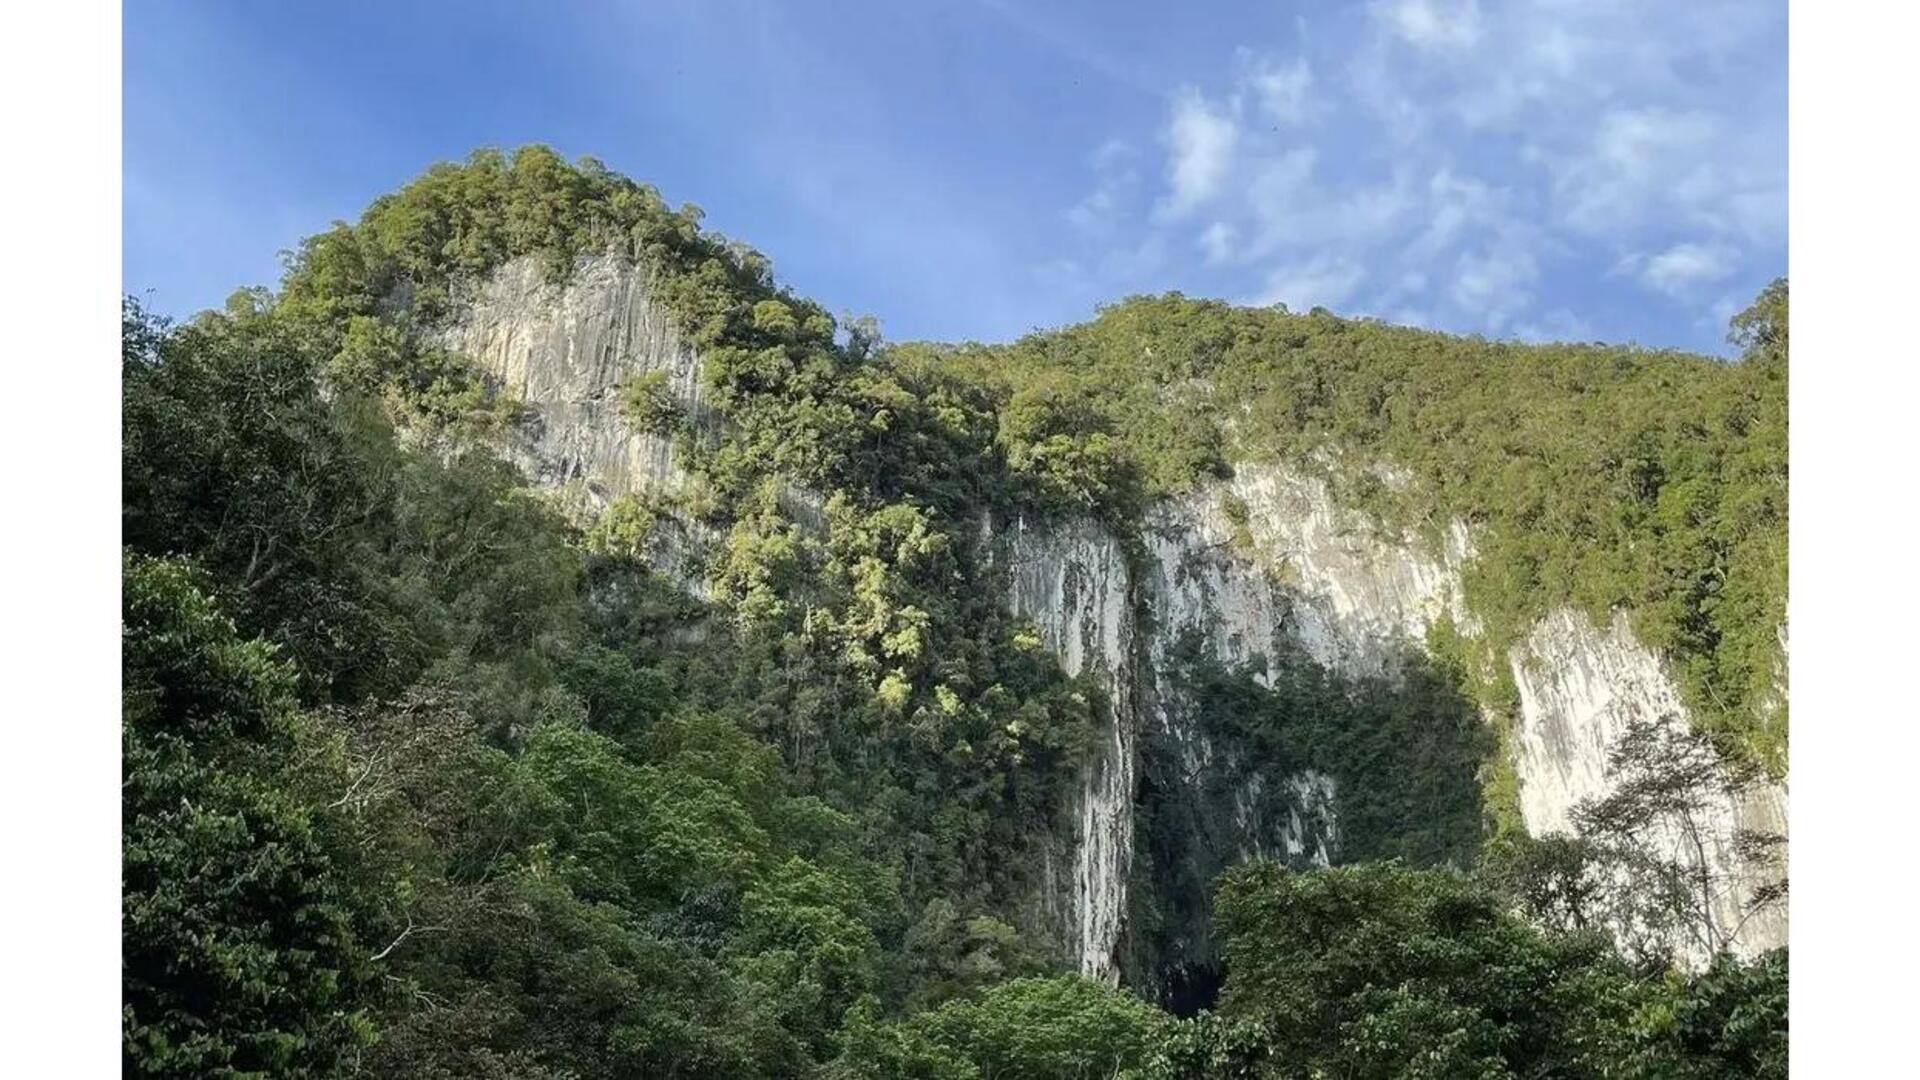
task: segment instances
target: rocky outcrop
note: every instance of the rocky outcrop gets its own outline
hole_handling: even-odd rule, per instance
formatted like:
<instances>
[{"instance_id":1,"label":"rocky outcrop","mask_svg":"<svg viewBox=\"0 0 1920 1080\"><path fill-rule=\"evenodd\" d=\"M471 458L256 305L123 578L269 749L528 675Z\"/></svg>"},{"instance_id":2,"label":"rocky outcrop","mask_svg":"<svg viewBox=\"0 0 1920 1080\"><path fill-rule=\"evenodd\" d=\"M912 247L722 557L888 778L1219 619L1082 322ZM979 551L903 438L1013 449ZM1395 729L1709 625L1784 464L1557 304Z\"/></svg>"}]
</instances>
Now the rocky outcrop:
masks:
<instances>
[{"instance_id":1,"label":"rocky outcrop","mask_svg":"<svg viewBox=\"0 0 1920 1080\"><path fill-rule=\"evenodd\" d=\"M1577 612L1560 609L1539 622L1509 656L1521 703L1516 745L1521 807L1528 831L1535 835L1573 830L1573 810L1585 800L1605 797L1618 781L1610 756L1635 720L1687 722L1688 713L1658 657L1635 640L1623 613L1601 628ZM1651 822L1644 840L1655 856L1705 870L1701 882L1713 934L1728 936L1735 951L1750 954L1785 943L1787 928L1784 905L1754 906L1756 891L1779 879L1777 870L1754 864L1740 849L1741 836L1787 834L1787 798L1784 786L1762 782L1734 791L1711 789L1700 793L1701 804L1679 819ZM1687 936L1671 942L1696 963L1709 958L1702 942Z\"/></svg>"},{"instance_id":2,"label":"rocky outcrop","mask_svg":"<svg viewBox=\"0 0 1920 1080\"><path fill-rule=\"evenodd\" d=\"M1043 526L1019 517L1007 533L995 557L1004 559L1010 573L1009 602L1015 613L1029 619L1069 676L1091 675L1104 694L1104 728L1084 772L1076 810L1077 826L1066 930L1083 973L1110 981L1116 976L1115 958L1124 920L1133 851L1140 680L1135 652L1135 597L1123 547L1106 530L1085 519Z\"/></svg>"},{"instance_id":3,"label":"rocky outcrop","mask_svg":"<svg viewBox=\"0 0 1920 1080\"><path fill-rule=\"evenodd\" d=\"M640 374L663 371L668 389L699 425L716 426L719 420L704 398L699 357L682 339L669 313L653 300L645 273L626 259L606 256L582 258L564 284L551 281L542 260L527 257L509 263L461 297L454 317L439 333L440 346L473 359L494 384L524 405L524 416L501 448L529 479L554 493L567 509L590 517L621 497L638 493L680 494L689 482L669 436L640 430L621 416L621 386ZM694 595L706 597L705 553L719 538L699 521L663 515L648 532L647 555L653 566Z\"/></svg>"},{"instance_id":4,"label":"rocky outcrop","mask_svg":"<svg viewBox=\"0 0 1920 1080\"><path fill-rule=\"evenodd\" d=\"M1280 468L1248 466L1227 485L1156 506L1143 524L1136 559L1121 559L1122 545L1093 523L1028 530L1006 555L1013 567L1013 608L1034 619L1070 673L1103 647L1109 669L1132 664L1115 712L1111 752L1138 751L1143 736L1172 751L1169 759L1106 769L1102 777L1152 785L1163 848L1151 881L1130 881L1124 860L1097 860L1093 869L1122 875L1100 884L1099 933L1080 937L1082 970L1104 974L1119 964L1120 933L1108 914L1116 891L1142 887L1161 891L1154 903L1182 910L1204 909L1211 876L1230 863L1261 855L1321 866L1339 856L1337 781L1321 772L1279 774L1215 739L1198 708L1167 675L1188 649L1259 682L1269 682L1283 653L1303 652L1335 671L1354 677L1389 675L1434 618L1460 613L1458 569L1411 546L1380 542L1365 520L1337 508L1321 482ZM1110 602L1102 620L1075 617L1045 582L1099 580L1103 597L1131 597L1129 605ZM1188 931L1165 930L1148 967L1176 964L1199 945ZM1100 844L1131 831L1129 825L1107 828L1116 791L1103 790ZM1462 530L1452 557L1466 554ZM1137 907L1122 895L1119 911Z\"/></svg>"},{"instance_id":5,"label":"rocky outcrop","mask_svg":"<svg viewBox=\"0 0 1920 1080\"><path fill-rule=\"evenodd\" d=\"M1236 513L1260 561L1284 577L1294 613L1293 638L1329 667L1356 675L1389 668L1396 648L1419 647L1432 623L1445 616L1468 635L1479 632L1461 592L1461 574L1473 554L1471 535L1462 522L1451 522L1438 549L1410 538L1383 537L1372 522L1337 505L1321 482L1286 470L1245 468L1220 494L1189 500L1183 519L1201 523L1210 536L1232 527L1215 508L1237 498L1245 509ZM1598 628L1582 613L1562 608L1542 618L1508 657L1520 699L1514 762L1525 826L1534 835L1570 830L1575 806L1610 793L1619 782L1609 757L1632 719L1666 717L1687 725L1690 717L1659 657L1635 641L1623 613ZM1747 904L1779 873L1750 865L1736 848L1741 834L1786 834L1786 791L1781 785L1757 784L1734 796L1718 797L1704 811L1699 826L1708 876L1725 884L1715 889L1713 918L1731 936L1734 950L1748 954L1784 944L1787 930L1784 905L1749 914ZM1670 832L1656 841L1683 864L1702 857ZM1242 597L1264 597L1264 585L1242 583L1234 590ZM1782 679L1776 693L1782 703L1787 693Z\"/></svg>"},{"instance_id":6,"label":"rocky outcrop","mask_svg":"<svg viewBox=\"0 0 1920 1080\"><path fill-rule=\"evenodd\" d=\"M1437 553L1408 537L1386 537L1375 522L1338 504L1323 481L1304 472L1270 465L1241 465L1231 481L1171 505L1172 520L1187 523L1201 541L1216 544L1238 540L1251 563L1276 579L1292 603L1291 638L1323 665L1351 677L1389 673L1410 642L1423 642L1429 625L1446 616L1470 631L1473 625L1461 595L1461 570L1473 552L1465 525L1452 522Z\"/></svg>"},{"instance_id":7,"label":"rocky outcrop","mask_svg":"<svg viewBox=\"0 0 1920 1080\"><path fill-rule=\"evenodd\" d=\"M563 286L550 282L541 260L525 258L509 263L471 292L440 336L442 346L475 360L491 380L527 406L529 416L508 448L527 476L545 487L571 491L595 509L637 490L677 490L686 482L669 437L635 429L620 416L620 387L636 375L664 371L670 391L698 418L712 423L712 412L704 399L699 358L680 336L669 314L652 299L645 274L626 260L613 257L582 258Z\"/></svg>"}]
</instances>

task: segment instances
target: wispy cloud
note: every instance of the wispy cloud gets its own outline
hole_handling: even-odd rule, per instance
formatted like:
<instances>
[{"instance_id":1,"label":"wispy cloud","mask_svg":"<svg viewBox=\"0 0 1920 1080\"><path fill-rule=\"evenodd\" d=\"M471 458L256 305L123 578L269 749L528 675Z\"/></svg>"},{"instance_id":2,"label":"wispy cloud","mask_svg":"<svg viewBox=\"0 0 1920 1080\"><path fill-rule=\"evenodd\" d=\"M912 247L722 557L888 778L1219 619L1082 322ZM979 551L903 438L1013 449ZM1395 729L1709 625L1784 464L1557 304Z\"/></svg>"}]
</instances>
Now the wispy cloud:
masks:
<instances>
[{"instance_id":1,"label":"wispy cloud","mask_svg":"<svg viewBox=\"0 0 1920 1080\"><path fill-rule=\"evenodd\" d=\"M1304 56L1285 64L1264 65L1248 80L1265 119L1276 125L1295 126L1308 122L1315 115L1314 84L1312 71Z\"/></svg>"},{"instance_id":2,"label":"wispy cloud","mask_svg":"<svg viewBox=\"0 0 1920 1080\"><path fill-rule=\"evenodd\" d=\"M1017 31L1069 60L1082 69L1097 74L1113 84L1156 96L1162 91L1141 75L1137 66L1090 45L1090 36L1078 30L1062 27L1033 12L1030 6L995 0L970 0L980 8L989 12Z\"/></svg>"},{"instance_id":3,"label":"wispy cloud","mask_svg":"<svg viewBox=\"0 0 1920 1080\"><path fill-rule=\"evenodd\" d=\"M1715 119L1701 112L1647 108L1613 110L1601 116L1590 145L1572 159L1541 158L1552 177L1557 204L1565 222L1576 229L1604 234L1637 224L1653 215L1708 198L1719 187L1709 150L1718 141Z\"/></svg>"},{"instance_id":4,"label":"wispy cloud","mask_svg":"<svg viewBox=\"0 0 1920 1080\"><path fill-rule=\"evenodd\" d=\"M1539 265L1531 249L1521 244L1495 245L1462 251L1455 262L1450 297L1459 309L1477 314L1480 325L1494 333L1504 332L1516 316L1528 310L1532 303L1532 289L1539 276Z\"/></svg>"},{"instance_id":5,"label":"wispy cloud","mask_svg":"<svg viewBox=\"0 0 1920 1080\"><path fill-rule=\"evenodd\" d=\"M1686 297L1700 287L1720 281L1731 275L1737 267L1737 252L1731 247L1684 242L1648 256L1633 256L1623 261L1623 267L1630 270L1649 287L1676 297Z\"/></svg>"},{"instance_id":6,"label":"wispy cloud","mask_svg":"<svg viewBox=\"0 0 1920 1080\"><path fill-rule=\"evenodd\" d=\"M1216 221L1209 225L1200 235L1199 242L1209 264L1221 264L1231 260L1237 247L1238 234L1235 226L1223 221Z\"/></svg>"},{"instance_id":7,"label":"wispy cloud","mask_svg":"<svg viewBox=\"0 0 1920 1080\"><path fill-rule=\"evenodd\" d=\"M1068 210L1067 218L1079 231L1096 237L1108 237L1113 235L1128 199L1138 187L1140 181L1136 165L1138 151L1122 139L1110 139L1095 151L1090 161L1098 179L1096 186L1085 198Z\"/></svg>"}]
</instances>

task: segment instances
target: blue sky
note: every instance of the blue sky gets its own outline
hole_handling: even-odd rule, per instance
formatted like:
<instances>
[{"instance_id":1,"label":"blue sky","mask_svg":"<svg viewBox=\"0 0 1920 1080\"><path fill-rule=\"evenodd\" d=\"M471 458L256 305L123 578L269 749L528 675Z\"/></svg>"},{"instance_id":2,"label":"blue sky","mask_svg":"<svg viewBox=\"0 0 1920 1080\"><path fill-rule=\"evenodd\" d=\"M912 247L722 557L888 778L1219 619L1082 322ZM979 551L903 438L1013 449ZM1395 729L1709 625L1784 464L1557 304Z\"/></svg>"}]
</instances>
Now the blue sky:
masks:
<instances>
[{"instance_id":1,"label":"blue sky","mask_svg":"<svg viewBox=\"0 0 1920 1080\"><path fill-rule=\"evenodd\" d=\"M1123 295L1173 289L1245 303L1283 302L1497 337L1623 341L1722 352L1726 318L1786 266L1786 4L1710 0L1379 0L1367 3L1124 3L943 0L880 2L384 3L274 4L129 0L125 7L124 286L176 317L219 303L235 286L276 281L279 252L439 161L481 146L547 142L569 156L588 154L708 211L707 224L765 251L782 280L834 310L878 315L888 337L998 340L1084 318Z\"/></svg>"}]
</instances>

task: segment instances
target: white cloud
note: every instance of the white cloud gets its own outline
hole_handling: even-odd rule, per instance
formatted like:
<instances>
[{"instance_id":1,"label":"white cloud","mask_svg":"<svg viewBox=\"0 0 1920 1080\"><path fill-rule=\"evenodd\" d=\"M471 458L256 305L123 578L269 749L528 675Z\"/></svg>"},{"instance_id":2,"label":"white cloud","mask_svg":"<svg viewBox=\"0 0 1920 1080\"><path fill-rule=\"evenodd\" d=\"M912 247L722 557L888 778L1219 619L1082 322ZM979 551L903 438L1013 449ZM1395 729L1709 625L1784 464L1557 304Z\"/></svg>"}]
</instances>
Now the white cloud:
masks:
<instances>
[{"instance_id":1,"label":"white cloud","mask_svg":"<svg viewBox=\"0 0 1920 1080\"><path fill-rule=\"evenodd\" d=\"M1249 217L1252 230L1257 234L1250 247L1249 254L1262 255L1284 241L1298 242L1307 226L1300 216L1320 200L1313 187L1313 175L1318 159L1317 151L1312 146L1299 146L1269 154L1257 163L1248 165L1241 189L1242 205L1235 209Z\"/></svg>"},{"instance_id":2,"label":"white cloud","mask_svg":"<svg viewBox=\"0 0 1920 1080\"><path fill-rule=\"evenodd\" d=\"M1069 222L1088 235L1103 239L1113 235L1125 213L1130 197L1138 186L1138 173L1133 164L1139 153L1124 140L1112 139L1103 144L1092 156L1091 160L1098 179L1093 191L1066 212Z\"/></svg>"},{"instance_id":3,"label":"white cloud","mask_svg":"<svg viewBox=\"0 0 1920 1080\"><path fill-rule=\"evenodd\" d=\"M1470 232L1490 230L1502 224L1506 218L1505 193L1474 177L1457 174L1451 166L1443 166L1432 175L1427 185L1425 227L1410 247L1410 254L1423 258L1436 256L1460 241Z\"/></svg>"},{"instance_id":4,"label":"white cloud","mask_svg":"<svg viewBox=\"0 0 1920 1080\"><path fill-rule=\"evenodd\" d=\"M1701 111L1649 107L1608 111L1599 118L1589 144L1571 156L1542 151L1536 157L1549 176L1557 213L1567 228L1590 235L1630 239L1645 226L1679 225L1720 231L1752 220L1748 199L1766 199L1766 190L1754 191L1754 178L1770 174L1764 162L1753 160L1718 118ZM1784 227L1784 185L1778 207Z\"/></svg>"},{"instance_id":5,"label":"white cloud","mask_svg":"<svg viewBox=\"0 0 1920 1080\"><path fill-rule=\"evenodd\" d=\"M1344 185L1325 181L1318 174L1321 154L1315 146L1297 146L1272 152L1244 170L1245 178L1237 193L1247 226L1242 255L1253 259L1304 246L1328 246L1351 252L1366 249L1397 236L1419 212L1420 195L1411 176L1401 171L1376 182Z\"/></svg>"},{"instance_id":6,"label":"white cloud","mask_svg":"<svg viewBox=\"0 0 1920 1080\"><path fill-rule=\"evenodd\" d=\"M1111 232L1117 212L1117 198L1113 189L1103 183L1079 203L1067 211L1067 219L1078 228L1090 234L1103 235Z\"/></svg>"},{"instance_id":7,"label":"white cloud","mask_svg":"<svg viewBox=\"0 0 1920 1080\"><path fill-rule=\"evenodd\" d=\"M1396 37L1417 48L1428 50L1449 50L1470 47L1480 39L1482 33L1480 12L1476 0L1465 0L1461 3L1443 4L1433 0L1392 0L1374 5L1372 12Z\"/></svg>"},{"instance_id":8,"label":"white cloud","mask_svg":"<svg viewBox=\"0 0 1920 1080\"><path fill-rule=\"evenodd\" d=\"M1264 288L1254 303L1261 305L1284 303L1292 310L1303 311L1316 306L1333 307L1350 298L1365 276L1365 270L1352 259L1335 256L1317 256L1307 261L1279 266L1269 271Z\"/></svg>"},{"instance_id":9,"label":"white cloud","mask_svg":"<svg viewBox=\"0 0 1920 1080\"><path fill-rule=\"evenodd\" d=\"M1725 279L1736 270L1737 253L1728 247L1688 242L1683 242L1650 256L1629 258L1624 265L1635 272L1640 279L1651 288L1676 297L1684 297L1700 286Z\"/></svg>"},{"instance_id":10,"label":"white cloud","mask_svg":"<svg viewBox=\"0 0 1920 1080\"><path fill-rule=\"evenodd\" d=\"M1676 151L1691 151L1713 137L1715 128L1711 118L1700 113L1657 108L1613 111L1605 115L1595 139L1595 158L1624 172L1642 175L1658 170Z\"/></svg>"},{"instance_id":11,"label":"white cloud","mask_svg":"<svg viewBox=\"0 0 1920 1080\"><path fill-rule=\"evenodd\" d=\"M1170 216L1182 216L1211 199L1218 191L1228 173L1239 132L1237 121L1225 111L1212 105L1195 89L1188 87L1176 95L1165 134L1165 141L1169 151L1168 174L1171 192L1165 209Z\"/></svg>"},{"instance_id":12,"label":"white cloud","mask_svg":"<svg viewBox=\"0 0 1920 1080\"><path fill-rule=\"evenodd\" d=\"M1139 153L1126 139L1112 138L1103 143L1092 155L1092 162L1096 169L1104 171L1129 167Z\"/></svg>"},{"instance_id":13,"label":"white cloud","mask_svg":"<svg viewBox=\"0 0 1920 1080\"><path fill-rule=\"evenodd\" d=\"M1583 130L1579 114L1617 106L1626 101L1650 102L1695 99L1719 71L1768 54L1755 52L1754 40L1784 26L1785 6L1744 0L1608 0L1484 0L1480 3L1433 0L1379 0L1370 7L1370 36L1362 41L1352 64L1359 98L1398 131L1418 131L1423 122L1439 121L1519 132L1540 131L1542 118L1570 130Z\"/></svg>"}]
</instances>

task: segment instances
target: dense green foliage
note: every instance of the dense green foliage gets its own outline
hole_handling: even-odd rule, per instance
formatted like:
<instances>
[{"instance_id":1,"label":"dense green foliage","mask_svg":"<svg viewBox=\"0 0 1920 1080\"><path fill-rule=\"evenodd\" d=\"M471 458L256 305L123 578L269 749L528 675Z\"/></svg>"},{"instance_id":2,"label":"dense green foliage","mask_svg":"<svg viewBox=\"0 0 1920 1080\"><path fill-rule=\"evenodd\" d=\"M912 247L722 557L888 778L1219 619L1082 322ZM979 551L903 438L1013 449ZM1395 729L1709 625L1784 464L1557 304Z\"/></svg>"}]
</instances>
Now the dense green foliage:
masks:
<instances>
[{"instance_id":1,"label":"dense green foliage","mask_svg":"<svg viewBox=\"0 0 1920 1080\"><path fill-rule=\"evenodd\" d=\"M369 967L341 881L334 873L297 765L293 673L262 640L245 640L197 587L189 570L177 563L131 558L124 563L123 672L123 950L125 1068L140 1075L190 1077L223 1074L325 1075L374 1037L363 1006Z\"/></svg>"},{"instance_id":2,"label":"dense green foliage","mask_svg":"<svg viewBox=\"0 0 1920 1080\"><path fill-rule=\"evenodd\" d=\"M1186 725L1206 735L1217 754L1208 767L1188 777L1176 739L1148 739L1139 828L1146 840L1141 855L1154 888L1136 890L1135 941L1156 957L1179 957L1178 968L1166 972L1168 999L1181 1006L1190 995L1204 1000L1221 964L1209 914L1216 876L1245 858L1245 838L1297 833L1299 808L1287 781L1308 772L1333 779L1332 816L1340 824L1326 845L1337 858L1354 863L1399 858L1416 865L1472 866L1490 824L1480 776L1492 751L1492 732L1450 673L1417 655L1406 655L1396 678L1344 679L1292 649L1262 661L1264 682L1223 666L1195 647L1178 650L1169 669L1157 673Z\"/></svg>"},{"instance_id":3,"label":"dense green foliage","mask_svg":"<svg viewBox=\"0 0 1920 1080\"><path fill-rule=\"evenodd\" d=\"M1312 769L1338 781L1342 856L1355 862L1399 858L1418 864L1470 864L1485 826L1478 771L1491 751L1491 736L1474 707L1446 672L1410 655L1397 678L1342 679L1301 654L1282 654L1266 662L1267 686L1190 653L1172 674L1202 726L1276 776Z\"/></svg>"},{"instance_id":4,"label":"dense green foliage","mask_svg":"<svg viewBox=\"0 0 1920 1080\"><path fill-rule=\"evenodd\" d=\"M1387 863L1296 874L1274 864L1252 864L1225 875L1217 904L1230 970L1219 1013L1239 1025L1214 1075L1470 1077L1551 1076L1584 1077L1785 1076L1786 973L1784 952L1748 968L1724 962L1696 979L1646 977L1626 967L1595 932L1545 933L1508 912L1492 893L1462 876ZM1695 1023L1708 1016L1730 1018L1704 1038Z\"/></svg>"},{"instance_id":5,"label":"dense green foliage","mask_svg":"<svg viewBox=\"0 0 1920 1080\"><path fill-rule=\"evenodd\" d=\"M796 1075L836 1055L841 1018L854 1003L937 1003L992 981L1051 966L1042 947L1000 917L1024 868L995 856L1045 834L1057 801L1046 785L1070 766L1090 704L984 597L946 601L971 616L939 664L934 707L908 712L858 667L853 646L900 630L836 626L765 610L717 620L634 562L631 529L575 530L478 444L447 434L410 447L390 422L420 415L335 382L298 320L249 302L169 332L130 308L125 362L125 539L137 555L128 572L127 1023L130 1070L156 1074L373 1072L433 1076ZM803 579L854 617L886 600L882 558L952 574L951 554L909 508L863 514L839 507L847 526ZM166 582L195 621L197 638L153 625L148 580ZM962 681L974 656L995 680L980 691ZM167 659L148 639L191 655Z\"/></svg>"},{"instance_id":6,"label":"dense green foliage","mask_svg":"<svg viewBox=\"0 0 1920 1080\"><path fill-rule=\"evenodd\" d=\"M1160 1074L1159 1051L1177 1025L1170 1017L1133 996L1077 976L1014 979L894 1024L880 1023L866 1011L852 1016L841 1039L842 1053L822 1075L834 1079L911 1077L944 1080L1002 1077L1012 1080L1062 1080L1081 1077L1146 1077Z\"/></svg>"},{"instance_id":7,"label":"dense green foliage","mask_svg":"<svg viewBox=\"0 0 1920 1080\"><path fill-rule=\"evenodd\" d=\"M1525 924L1456 870L1238 871L1219 899L1220 1012L1188 1020L1074 974L1035 898L1103 701L1090 681L1065 678L1033 633L1000 605L1002 569L973 541L980 514L1084 510L1131 538L1144 500L1222 471L1253 444L1302 455L1351 436L1364 455L1420 467L1420 483L1517 544L1537 544L1469 474L1479 457L1417 458L1394 425L1329 426L1347 391L1302 398L1295 428L1263 413L1322 362L1281 364L1256 395L1273 325L1314 330L1330 358L1381 327L1161 300L1123 304L1088 328L999 350L891 346L774 286L767 261L627 178L535 148L441 167L295 252L280 292L240 292L226 310L171 329L128 307L123 348L125 1049L129 1075L1052 1077L1373 1074L1469 1066L1490 1075L1713 1075L1728 1061L1765 1076L1783 1062L1785 965L1720 965L1697 981L1625 968L1591 935ZM485 271L531 254L558 280L582 254L634 257L701 354L714 417L692 415L654 380L627 385L622 407L635 427L673 432L696 482L681 496L628 496L583 522L532 491L493 449L518 412L469 362L435 347L432 330ZM1451 667L1361 687L1281 657L1274 689L1196 663L1177 674L1212 730L1278 770L1309 766L1342 777L1347 857L1470 865L1483 820L1476 778L1490 751ZM1659 566L1688 570L1697 551L1764 538L1772 502L1727 517L1734 453L1710 461ZM1714 588L1707 646L1668 644L1716 677L1738 669L1736 583L1757 580L1743 553ZM701 564L711 596L695 601L645 564L658 529L694 527L715 538ZM1784 290L1778 312L1742 322L1762 372L1785 347ZM1544 569L1489 618L1553 596ZM1613 601L1653 611L1666 592L1647 579ZM1328 1022L1309 1031L1279 1013L1297 1006ZM1495 422L1457 401L1456 426ZM1184 886L1204 904L1213 867ZM1217 401L1255 401L1251 416L1227 415ZM1768 477L1764 446L1742 467ZM1420 349L1468 348L1416 334Z\"/></svg>"},{"instance_id":8,"label":"dense green foliage","mask_svg":"<svg viewBox=\"0 0 1920 1080\"><path fill-rule=\"evenodd\" d=\"M1619 1054L1603 1035L1624 1030L1630 1002L1618 1002L1591 982L1605 976L1605 942L1587 937L1547 937L1533 932L1463 880L1443 874L1411 872L1387 865L1345 868L1298 876L1270 866L1234 871L1222 888L1217 915L1228 938L1229 981L1221 1003L1222 1013L1251 1020L1306 1073L1443 1077L1599 1074L1599 1064Z\"/></svg>"}]
</instances>

